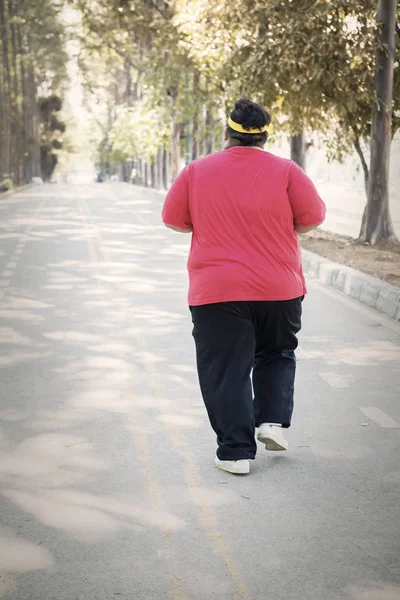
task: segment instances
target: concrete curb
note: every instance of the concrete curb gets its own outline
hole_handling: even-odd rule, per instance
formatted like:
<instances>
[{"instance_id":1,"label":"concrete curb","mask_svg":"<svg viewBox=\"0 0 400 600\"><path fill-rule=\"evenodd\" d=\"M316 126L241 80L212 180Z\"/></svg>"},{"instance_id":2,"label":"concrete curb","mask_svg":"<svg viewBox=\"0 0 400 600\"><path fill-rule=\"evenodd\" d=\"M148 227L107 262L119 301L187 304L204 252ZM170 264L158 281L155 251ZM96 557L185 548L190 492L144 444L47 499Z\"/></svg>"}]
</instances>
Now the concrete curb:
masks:
<instances>
[{"instance_id":1,"label":"concrete curb","mask_svg":"<svg viewBox=\"0 0 400 600\"><path fill-rule=\"evenodd\" d=\"M304 274L310 278L315 279L324 284L328 285L361 302L362 303L374 308L392 318L400 322L400 288L391 285L375 277L363 273L357 270L329 260L308 250L302 249Z\"/></svg>"}]
</instances>

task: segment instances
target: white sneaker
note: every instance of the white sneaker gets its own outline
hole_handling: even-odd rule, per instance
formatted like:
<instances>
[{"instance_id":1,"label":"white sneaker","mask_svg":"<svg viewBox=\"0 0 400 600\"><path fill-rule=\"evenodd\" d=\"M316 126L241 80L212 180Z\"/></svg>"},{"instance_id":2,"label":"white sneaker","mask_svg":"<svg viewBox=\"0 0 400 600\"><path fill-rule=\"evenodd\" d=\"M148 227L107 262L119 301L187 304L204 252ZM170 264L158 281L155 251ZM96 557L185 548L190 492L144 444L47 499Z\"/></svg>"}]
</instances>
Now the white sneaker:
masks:
<instances>
[{"instance_id":1,"label":"white sneaker","mask_svg":"<svg viewBox=\"0 0 400 600\"><path fill-rule=\"evenodd\" d=\"M288 450L288 442L284 438L282 432L282 427L277 427L271 426L266 423L260 425L258 430L257 437L258 441L265 444L265 449L271 451L284 451Z\"/></svg>"},{"instance_id":2,"label":"white sneaker","mask_svg":"<svg viewBox=\"0 0 400 600\"><path fill-rule=\"evenodd\" d=\"M238 460L234 461L226 460L220 460L216 455L215 460L215 464L219 469L235 474L248 474L250 471L250 465L249 460L245 459Z\"/></svg>"}]
</instances>

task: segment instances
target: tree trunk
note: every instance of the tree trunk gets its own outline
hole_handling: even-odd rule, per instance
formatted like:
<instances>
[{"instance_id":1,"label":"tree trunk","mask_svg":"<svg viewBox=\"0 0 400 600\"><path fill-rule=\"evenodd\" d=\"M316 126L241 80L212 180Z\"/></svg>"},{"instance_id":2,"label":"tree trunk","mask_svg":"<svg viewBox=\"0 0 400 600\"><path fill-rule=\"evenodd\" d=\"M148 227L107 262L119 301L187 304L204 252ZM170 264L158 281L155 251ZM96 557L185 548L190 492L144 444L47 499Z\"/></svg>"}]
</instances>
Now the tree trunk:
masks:
<instances>
[{"instance_id":1,"label":"tree trunk","mask_svg":"<svg viewBox=\"0 0 400 600\"><path fill-rule=\"evenodd\" d=\"M292 135L290 138L290 148L291 160L292 160L305 171L306 169L306 149L307 151L304 128L299 135Z\"/></svg>"},{"instance_id":2,"label":"tree trunk","mask_svg":"<svg viewBox=\"0 0 400 600\"><path fill-rule=\"evenodd\" d=\"M18 74L19 73L18 64L17 26L14 20L11 25L11 38L13 62L13 93L14 103L13 101L14 113L13 117L14 123L14 145L13 170L15 174L15 182L17 186L21 183L21 125L22 120L21 109L21 99L20 86ZM15 0L10 0L10 13L13 17L17 16L15 9Z\"/></svg>"},{"instance_id":3,"label":"tree trunk","mask_svg":"<svg viewBox=\"0 0 400 600\"><path fill-rule=\"evenodd\" d=\"M158 188L157 187L156 167L155 163L155 159L154 156L151 160L150 167L150 175L151 187L154 189Z\"/></svg>"},{"instance_id":4,"label":"tree trunk","mask_svg":"<svg viewBox=\"0 0 400 600\"><path fill-rule=\"evenodd\" d=\"M29 171L29 164L28 159L29 153L28 142L29 120L29 109L28 105L29 101L28 87L26 71L26 49L21 30L21 26L18 27L18 43L20 54L20 73L22 96L22 141L24 157L23 160L23 179L24 183L30 182L32 175Z\"/></svg>"},{"instance_id":5,"label":"tree trunk","mask_svg":"<svg viewBox=\"0 0 400 600\"><path fill-rule=\"evenodd\" d=\"M192 155L192 138L190 128L190 120L186 120L184 125L185 147L185 165L188 165L192 159L191 157Z\"/></svg>"},{"instance_id":6,"label":"tree trunk","mask_svg":"<svg viewBox=\"0 0 400 600\"><path fill-rule=\"evenodd\" d=\"M149 165L146 161L144 164L144 186L147 187L149 186Z\"/></svg>"},{"instance_id":7,"label":"tree trunk","mask_svg":"<svg viewBox=\"0 0 400 600\"><path fill-rule=\"evenodd\" d=\"M376 99L373 104L372 111L371 140L371 152L368 187L368 196L364 226L362 228L359 239L372 245L380 238L391 239L396 239L389 209L389 173L391 130L391 121L393 90L393 77L395 45L396 11L396 0L378 0L377 21L379 26L376 56L376 68L375 85Z\"/></svg>"},{"instance_id":8,"label":"tree trunk","mask_svg":"<svg viewBox=\"0 0 400 600\"><path fill-rule=\"evenodd\" d=\"M4 0L0 0L0 22L2 58L3 81L2 82L2 95L4 99L3 112L3 136L1 152L2 156L2 173L0 173L0 177L5 175L10 176L11 166L10 162L11 152L11 83L9 59L9 46L8 7L8 3Z\"/></svg>"},{"instance_id":9,"label":"tree trunk","mask_svg":"<svg viewBox=\"0 0 400 600\"><path fill-rule=\"evenodd\" d=\"M128 107L130 107L132 103L131 101L132 99L132 77L130 64L128 59L125 59L124 63L125 79L125 102Z\"/></svg>"},{"instance_id":10,"label":"tree trunk","mask_svg":"<svg viewBox=\"0 0 400 600\"><path fill-rule=\"evenodd\" d=\"M156 169L157 189L161 189L162 187L163 171L163 149L164 148L160 147L157 154L156 159Z\"/></svg>"},{"instance_id":11,"label":"tree trunk","mask_svg":"<svg viewBox=\"0 0 400 600\"><path fill-rule=\"evenodd\" d=\"M6 143L5 136L6 138L5 125L6 105L5 100L5 74L3 60L0 60L0 180L5 170L5 145ZM0 1L0 31L2 31L5 26L3 22L3 13L2 4L1 0ZM2 40L2 35L0 35L0 40Z\"/></svg>"},{"instance_id":12,"label":"tree trunk","mask_svg":"<svg viewBox=\"0 0 400 600\"><path fill-rule=\"evenodd\" d=\"M199 129L198 116L196 113L193 118L192 127L192 160L196 160L199 156Z\"/></svg>"},{"instance_id":13,"label":"tree trunk","mask_svg":"<svg viewBox=\"0 0 400 600\"><path fill-rule=\"evenodd\" d=\"M200 135L199 128L199 121L197 109L193 116L192 123L192 160L196 160L199 156L200 146L199 133ZM195 72L193 79L193 90L195 94L198 90L200 81L200 76L198 72Z\"/></svg>"},{"instance_id":14,"label":"tree trunk","mask_svg":"<svg viewBox=\"0 0 400 600\"><path fill-rule=\"evenodd\" d=\"M365 159L363 151L360 144L360 140L358 136L356 134L354 141L354 146L360 158L360 160L362 165L364 177L364 184L366 193L368 196L368 189L369 171L367 163Z\"/></svg>"},{"instance_id":15,"label":"tree trunk","mask_svg":"<svg viewBox=\"0 0 400 600\"><path fill-rule=\"evenodd\" d=\"M168 190L169 186L169 175L168 170L169 158L169 154L168 152L165 148L163 151L162 173L162 181L164 189Z\"/></svg>"},{"instance_id":16,"label":"tree trunk","mask_svg":"<svg viewBox=\"0 0 400 600\"><path fill-rule=\"evenodd\" d=\"M38 110L36 97L37 93L34 64L29 37L27 35L28 61L27 77L28 89L29 117L29 123L30 129L28 132L28 141L30 146L31 170L31 177L41 177L40 144L40 130Z\"/></svg>"},{"instance_id":17,"label":"tree trunk","mask_svg":"<svg viewBox=\"0 0 400 600\"><path fill-rule=\"evenodd\" d=\"M142 159L138 159L137 164L137 176L136 181L139 185L143 185L144 183L144 165Z\"/></svg>"},{"instance_id":18,"label":"tree trunk","mask_svg":"<svg viewBox=\"0 0 400 600\"><path fill-rule=\"evenodd\" d=\"M215 148L214 120L213 115L211 109L207 107L206 109L205 124L206 129L205 144L205 154L210 154L214 152Z\"/></svg>"},{"instance_id":19,"label":"tree trunk","mask_svg":"<svg viewBox=\"0 0 400 600\"><path fill-rule=\"evenodd\" d=\"M173 122L172 142L171 163L171 171L172 181L176 178L180 171L181 153L181 146L180 141L183 128L183 123L179 123Z\"/></svg>"}]
</instances>

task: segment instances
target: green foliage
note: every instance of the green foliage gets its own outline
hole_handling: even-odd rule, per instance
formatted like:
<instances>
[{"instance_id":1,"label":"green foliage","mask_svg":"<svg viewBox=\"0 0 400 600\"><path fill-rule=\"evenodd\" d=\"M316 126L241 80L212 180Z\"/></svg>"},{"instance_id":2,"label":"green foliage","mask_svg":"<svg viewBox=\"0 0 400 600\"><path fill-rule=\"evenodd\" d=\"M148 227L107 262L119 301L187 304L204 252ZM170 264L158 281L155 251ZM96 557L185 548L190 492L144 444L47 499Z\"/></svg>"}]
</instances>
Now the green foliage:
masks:
<instances>
[{"instance_id":1,"label":"green foliage","mask_svg":"<svg viewBox=\"0 0 400 600\"><path fill-rule=\"evenodd\" d=\"M13 187L13 182L11 178L8 177L1 180L0 181L0 192L4 192L12 190L14 186Z\"/></svg>"},{"instance_id":2,"label":"green foliage","mask_svg":"<svg viewBox=\"0 0 400 600\"><path fill-rule=\"evenodd\" d=\"M30 181L32 177L40 175L40 146L43 130L47 127L46 114L60 110L56 107L46 107L46 103L61 102L67 79L66 65L68 56L65 50L66 36L60 14L65 4L60 0L0 0L0 45L1 49L0 74L0 87L2 100L0 104L0 172L9 172L15 184ZM54 123L48 129L63 128L62 122Z\"/></svg>"},{"instance_id":3,"label":"green foliage","mask_svg":"<svg viewBox=\"0 0 400 600\"><path fill-rule=\"evenodd\" d=\"M112 150L118 157L124 161L132 157L136 156L149 163L155 157L160 146L164 143L168 143L171 133L171 125L168 119L167 111L161 107L152 107L147 98L137 102L133 108L129 108L121 107L110 134L110 141Z\"/></svg>"},{"instance_id":4,"label":"green foliage","mask_svg":"<svg viewBox=\"0 0 400 600\"><path fill-rule=\"evenodd\" d=\"M340 160L358 144L369 139L374 88L376 37L376 0L180 0L145 2L134 2L130 0L74 0L82 12L85 35L84 47L94 56L105 58L105 65L111 55L115 65L104 70L109 83L120 89L127 77L135 82L135 91L130 98L120 96L114 105L131 106L145 95L147 108L157 110L162 109L167 116L163 121L172 130L172 124L192 120L207 105L216 120L226 113L238 96L247 95L266 105L272 112L275 135L298 134L304 127L318 133L327 144L329 158ZM393 128L397 128L400 122L400 62L397 56L395 70ZM124 146L119 135L114 131L114 143ZM116 113L107 127L110 132L117 117Z\"/></svg>"},{"instance_id":5,"label":"green foliage","mask_svg":"<svg viewBox=\"0 0 400 600\"><path fill-rule=\"evenodd\" d=\"M62 109L62 99L58 96L54 94L51 96L39 99L38 106L39 107L41 139L40 150L41 174L44 181L50 180L58 161L58 151L63 148L63 140L62 135L66 129L65 123L59 119L57 115Z\"/></svg>"}]
</instances>

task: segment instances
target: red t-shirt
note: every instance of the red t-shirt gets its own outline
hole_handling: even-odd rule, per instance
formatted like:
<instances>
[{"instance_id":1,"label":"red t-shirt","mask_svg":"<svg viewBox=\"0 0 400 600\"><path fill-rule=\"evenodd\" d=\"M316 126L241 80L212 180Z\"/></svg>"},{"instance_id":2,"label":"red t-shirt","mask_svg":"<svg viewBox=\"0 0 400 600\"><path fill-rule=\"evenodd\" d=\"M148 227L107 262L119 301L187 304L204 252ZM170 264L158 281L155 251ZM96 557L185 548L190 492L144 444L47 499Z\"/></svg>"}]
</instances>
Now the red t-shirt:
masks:
<instances>
[{"instance_id":1,"label":"red t-shirt","mask_svg":"<svg viewBox=\"0 0 400 600\"><path fill-rule=\"evenodd\" d=\"M181 228L193 226L192 241L188 263L190 284L189 295L189 304L193 306L231 301L246 301L285 300L302 296L307 292L302 270L300 245L293 224L312 225L322 222L325 217L325 206L311 180L294 162L254 148L242 147L233 147L191 162L178 176L167 194L162 213L163 223Z\"/></svg>"}]
</instances>

